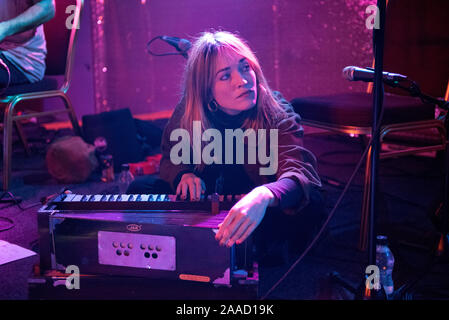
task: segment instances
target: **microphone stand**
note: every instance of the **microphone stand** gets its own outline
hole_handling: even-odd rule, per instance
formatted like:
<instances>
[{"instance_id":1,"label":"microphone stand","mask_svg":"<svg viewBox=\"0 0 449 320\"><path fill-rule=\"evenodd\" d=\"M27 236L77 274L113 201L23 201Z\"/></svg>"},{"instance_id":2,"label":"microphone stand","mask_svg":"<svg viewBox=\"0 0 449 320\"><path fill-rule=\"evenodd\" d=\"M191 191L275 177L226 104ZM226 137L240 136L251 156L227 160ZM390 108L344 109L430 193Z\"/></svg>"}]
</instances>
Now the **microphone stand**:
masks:
<instances>
[{"instance_id":1,"label":"microphone stand","mask_svg":"<svg viewBox=\"0 0 449 320\"><path fill-rule=\"evenodd\" d=\"M382 109L384 93L383 84L383 62L384 40L385 26L386 0L378 0L377 4L379 19L379 29L373 28L373 45L375 60L375 70L373 98L372 134L370 179L369 192L370 196L369 201L369 220L368 247L368 265L376 265L376 222L378 208L376 201L377 200L378 168L380 145L379 135L380 129L380 117ZM358 288L353 288L335 272L331 274L331 279L344 287L354 293L356 299L371 300L386 299L386 295L382 286L374 286L371 289L367 284L368 275L365 275L362 282Z\"/></svg>"},{"instance_id":2,"label":"microphone stand","mask_svg":"<svg viewBox=\"0 0 449 320\"><path fill-rule=\"evenodd\" d=\"M368 265L376 265L376 228L378 208L377 203L378 168L380 148L380 138L379 140L381 120L380 116L383 106L384 91L383 82L383 60L384 42L385 26L386 0L378 0L377 3L379 18L379 29L373 29L373 45L375 57L375 74L373 88L373 92L372 137L371 154L370 181L369 192L370 196L369 203L369 221L368 244ZM368 299L372 299L387 298L382 286L380 289L374 288L369 288L364 282L364 288L363 292L359 298Z\"/></svg>"},{"instance_id":3,"label":"microphone stand","mask_svg":"<svg viewBox=\"0 0 449 320\"><path fill-rule=\"evenodd\" d=\"M436 105L446 112L444 123L446 133L446 137L444 161L444 180L443 197L442 202L432 217L432 221L440 233L440 239L436 249L436 256L443 262L449 262L449 142L449 101L441 100L422 93L419 86L416 82L409 80L411 84L408 88L401 85L402 82L382 79L384 32L384 20L385 0L378 1L378 5L380 16L380 29L374 31L375 65L375 72L373 98L373 114L371 156L370 186L369 221L369 230L368 265L376 265L376 227L377 207L376 203L377 189L378 165L380 149L380 143L379 136L383 99L383 82L392 87L396 87L408 91L411 96L418 97L425 103L430 103ZM336 282L354 294L356 299L362 299L366 300L377 299L386 299L386 294L382 287L380 289L371 289L366 286L366 283L361 284L357 289L353 287L340 277L338 273L331 273L332 280ZM393 299L407 296L407 292L418 282L418 278L395 291L392 295Z\"/></svg>"}]
</instances>

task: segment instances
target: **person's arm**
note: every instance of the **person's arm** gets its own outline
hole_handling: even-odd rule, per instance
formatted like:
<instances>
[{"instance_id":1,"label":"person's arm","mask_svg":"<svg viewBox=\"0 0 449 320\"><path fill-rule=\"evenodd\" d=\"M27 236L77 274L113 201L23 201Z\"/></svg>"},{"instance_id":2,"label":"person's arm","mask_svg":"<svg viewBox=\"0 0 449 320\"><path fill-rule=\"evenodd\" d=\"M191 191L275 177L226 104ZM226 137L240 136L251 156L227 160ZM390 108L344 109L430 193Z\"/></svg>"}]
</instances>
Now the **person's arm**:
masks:
<instances>
[{"instance_id":1,"label":"person's arm","mask_svg":"<svg viewBox=\"0 0 449 320\"><path fill-rule=\"evenodd\" d=\"M249 236L262 220L266 212L267 207L277 207L286 212L295 214L309 204L310 194L313 188L321 188L321 182L316 170L316 160L313 154L302 146L303 129L300 124L300 117L293 110L290 105L285 104L286 114L275 126L279 131L278 148L278 169L276 175L277 181L257 187L244 197L232 208L220 226L215 238L222 245L230 246L242 243Z\"/></svg>"},{"instance_id":2,"label":"person's arm","mask_svg":"<svg viewBox=\"0 0 449 320\"><path fill-rule=\"evenodd\" d=\"M277 200L277 205L281 210L291 213L296 213L309 204L310 198L310 194L314 188L321 189L321 181L316 169L317 165L315 156L303 146L303 130L300 116L294 112L293 108L286 100L281 97L280 100L283 105L286 112L285 117L278 122L277 127L279 131L278 150L278 160L277 181L265 185L274 195Z\"/></svg>"},{"instance_id":3,"label":"person's arm","mask_svg":"<svg viewBox=\"0 0 449 320\"><path fill-rule=\"evenodd\" d=\"M0 22L0 43L7 37L21 33L34 28L52 19L55 15L55 5L54 0L39 0L41 1L36 1L36 3L25 11L16 17L6 21Z\"/></svg>"}]
</instances>

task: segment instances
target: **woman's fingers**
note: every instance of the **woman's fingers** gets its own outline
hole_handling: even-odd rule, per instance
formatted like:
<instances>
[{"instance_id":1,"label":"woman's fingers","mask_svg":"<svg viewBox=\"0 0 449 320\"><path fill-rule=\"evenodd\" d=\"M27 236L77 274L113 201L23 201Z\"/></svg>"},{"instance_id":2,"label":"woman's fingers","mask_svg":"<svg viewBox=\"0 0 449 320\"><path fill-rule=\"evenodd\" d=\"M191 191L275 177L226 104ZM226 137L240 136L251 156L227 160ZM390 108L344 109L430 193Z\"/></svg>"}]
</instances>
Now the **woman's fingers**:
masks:
<instances>
[{"instance_id":1,"label":"woman's fingers","mask_svg":"<svg viewBox=\"0 0 449 320\"><path fill-rule=\"evenodd\" d=\"M216 236L216 238L219 242L221 246L222 245L232 246L236 240L240 238L242 234L246 231L247 227L253 222L249 219L247 215L242 213L239 209L231 209L231 210L225 219L220 227L219 231Z\"/></svg>"},{"instance_id":2,"label":"woman's fingers","mask_svg":"<svg viewBox=\"0 0 449 320\"><path fill-rule=\"evenodd\" d=\"M256 228L257 224L253 223L249 225L241 236L236 240L236 244L238 245L244 242L247 238L254 230Z\"/></svg>"},{"instance_id":3,"label":"woman's fingers","mask_svg":"<svg viewBox=\"0 0 449 320\"><path fill-rule=\"evenodd\" d=\"M221 241L225 238L227 239L228 235L228 227L233 220L234 218L235 210L231 209L221 224L217 233L215 237L217 241L219 241L221 245Z\"/></svg>"},{"instance_id":4,"label":"woman's fingers","mask_svg":"<svg viewBox=\"0 0 449 320\"><path fill-rule=\"evenodd\" d=\"M226 245L229 247L235 243L240 244L253 232L265 215L266 209L273 197L268 197L265 188L256 188L237 202L229 212L219 229L216 235L216 240L219 241L220 245Z\"/></svg>"},{"instance_id":5,"label":"woman's fingers","mask_svg":"<svg viewBox=\"0 0 449 320\"><path fill-rule=\"evenodd\" d=\"M195 175L191 173L185 173L182 177L178 185L176 190L176 194L181 196L182 199L186 199L189 192L190 196L190 200L192 201L196 200L200 200L202 194L204 194L206 189L204 181Z\"/></svg>"},{"instance_id":6,"label":"woman's fingers","mask_svg":"<svg viewBox=\"0 0 449 320\"><path fill-rule=\"evenodd\" d=\"M179 195L181 192L181 186L182 186L181 182L179 183L178 183L176 191L176 195Z\"/></svg>"},{"instance_id":7,"label":"woman's fingers","mask_svg":"<svg viewBox=\"0 0 449 320\"><path fill-rule=\"evenodd\" d=\"M241 222L234 233L227 242L226 244L229 248L230 247L239 240L243 238L243 236L247 230L252 224L250 220L246 219L245 220Z\"/></svg>"},{"instance_id":8,"label":"woman's fingers","mask_svg":"<svg viewBox=\"0 0 449 320\"><path fill-rule=\"evenodd\" d=\"M196 186L193 179L189 180L188 183L189 191L190 195L190 199L191 201L195 200L196 190Z\"/></svg>"},{"instance_id":9,"label":"woman's fingers","mask_svg":"<svg viewBox=\"0 0 449 320\"><path fill-rule=\"evenodd\" d=\"M202 192L202 183L201 179L197 178L199 179L195 179L195 185L196 189L195 196L195 200L199 200Z\"/></svg>"},{"instance_id":10,"label":"woman's fingers","mask_svg":"<svg viewBox=\"0 0 449 320\"><path fill-rule=\"evenodd\" d=\"M181 199L186 199L188 188L188 184L184 182L182 182L181 185Z\"/></svg>"},{"instance_id":11,"label":"woman's fingers","mask_svg":"<svg viewBox=\"0 0 449 320\"><path fill-rule=\"evenodd\" d=\"M225 245L235 236L238 231L239 227L243 224L247 223L247 219L248 220L246 216L239 212L237 212L234 216L234 218L227 228L229 232L225 232L225 235L220 243L221 245Z\"/></svg>"}]
</instances>

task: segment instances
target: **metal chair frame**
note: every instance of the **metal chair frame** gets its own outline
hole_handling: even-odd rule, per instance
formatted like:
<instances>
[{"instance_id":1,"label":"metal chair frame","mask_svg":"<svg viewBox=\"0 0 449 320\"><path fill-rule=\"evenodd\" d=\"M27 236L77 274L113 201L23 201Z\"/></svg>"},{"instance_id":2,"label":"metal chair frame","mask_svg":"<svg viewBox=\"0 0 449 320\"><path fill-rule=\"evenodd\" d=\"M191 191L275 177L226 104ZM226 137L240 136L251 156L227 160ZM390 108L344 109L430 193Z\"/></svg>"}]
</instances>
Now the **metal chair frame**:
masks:
<instances>
[{"instance_id":1,"label":"metal chair frame","mask_svg":"<svg viewBox=\"0 0 449 320\"><path fill-rule=\"evenodd\" d=\"M27 144L25 136L20 128L19 121L25 119L41 117L63 113L67 113L72 124L75 134L81 135L81 130L72 104L67 95L70 85L72 77L72 73L74 62L76 42L84 0L76 0L76 8L72 28L70 32L66 62L64 77L64 81L59 89L46 91L34 92L29 92L15 95L0 97L0 104L6 104L4 113L3 132L3 169L2 190L8 190L11 174L12 142L12 128L15 123L18 130L19 136L27 149ZM64 103L64 108L54 110L24 114L18 115L14 113L14 109L20 102L25 101L39 99L45 99L48 98L60 98Z\"/></svg>"},{"instance_id":2,"label":"metal chair frame","mask_svg":"<svg viewBox=\"0 0 449 320\"><path fill-rule=\"evenodd\" d=\"M409 122L383 125L380 130L380 143L382 144L386 136L390 133L433 128L437 129L441 139L440 143L428 146L413 147L409 147L403 150L383 152L379 155L380 159L390 158L420 153L424 152L445 150L446 142L446 130L444 124L444 116L438 119L414 122ZM369 213L369 202L370 196L369 191L371 163L371 147L366 156L366 162L364 178L364 189L362 205L359 240L358 247L360 251L365 251L368 243ZM306 126L308 126L335 132L346 134L370 135L372 131L371 127L346 126L320 122L309 120L303 118L302 123ZM449 92L449 83L448 90Z\"/></svg>"}]
</instances>

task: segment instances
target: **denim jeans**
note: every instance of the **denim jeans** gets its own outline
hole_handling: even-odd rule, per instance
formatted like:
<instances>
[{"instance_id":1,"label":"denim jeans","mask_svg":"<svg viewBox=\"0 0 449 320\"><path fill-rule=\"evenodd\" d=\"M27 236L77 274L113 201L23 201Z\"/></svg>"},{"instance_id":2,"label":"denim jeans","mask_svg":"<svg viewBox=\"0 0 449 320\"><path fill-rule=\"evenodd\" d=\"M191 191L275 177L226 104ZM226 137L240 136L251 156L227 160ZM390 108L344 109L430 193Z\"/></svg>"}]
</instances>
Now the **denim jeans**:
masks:
<instances>
[{"instance_id":1,"label":"denim jeans","mask_svg":"<svg viewBox=\"0 0 449 320\"><path fill-rule=\"evenodd\" d=\"M16 85L26 84L30 83L27 77L17 68L3 56L0 51L0 59L8 66L10 73L10 81L9 86ZM1 89L5 88L8 83L9 76L8 73L7 69L1 64L0 65L0 89Z\"/></svg>"}]
</instances>

